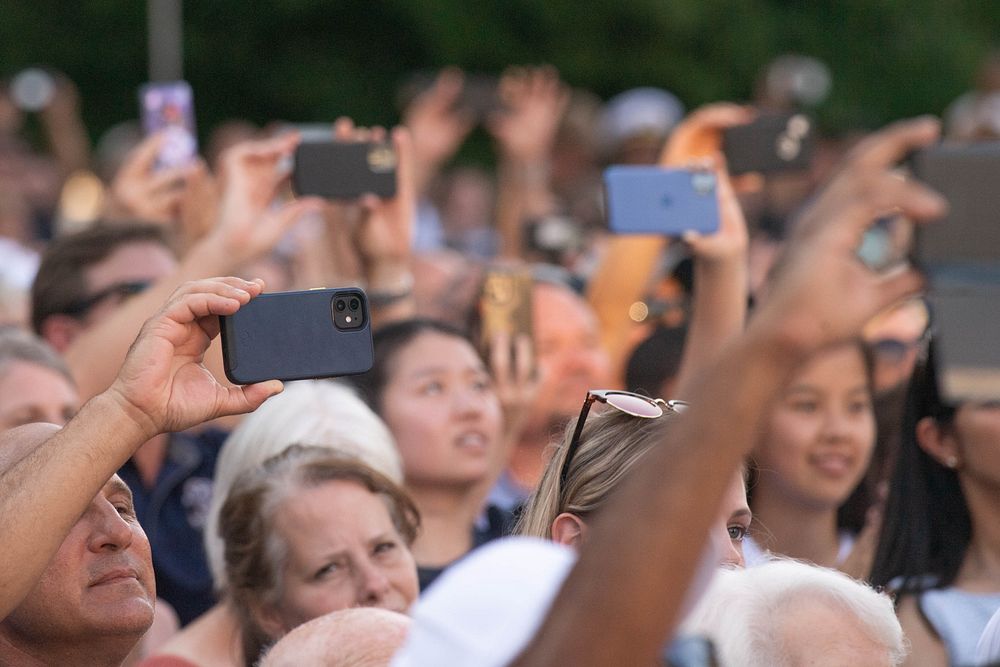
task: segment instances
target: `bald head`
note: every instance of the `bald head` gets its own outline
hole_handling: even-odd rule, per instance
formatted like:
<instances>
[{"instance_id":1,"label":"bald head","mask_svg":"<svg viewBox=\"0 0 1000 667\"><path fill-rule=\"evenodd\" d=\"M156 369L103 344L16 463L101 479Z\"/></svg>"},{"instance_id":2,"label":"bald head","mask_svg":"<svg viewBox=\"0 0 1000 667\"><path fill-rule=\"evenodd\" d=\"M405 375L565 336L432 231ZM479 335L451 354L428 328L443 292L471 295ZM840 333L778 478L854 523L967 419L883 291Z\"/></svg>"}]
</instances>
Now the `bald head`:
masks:
<instances>
[{"instance_id":1,"label":"bald head","mask_svg":"<svg viewBox=\"0 0 1000 667\"><path fill-rule=\"evenodd\" d=\"M261 663L262 667L299 667L303 665L315 665L327 667L387 667L394 654L405 640L411 620L402 614L378 608L352 608L333 612L312 620L294 629L277 642Z\"/></svg>"},{"instance_id":2,"label":"bald head","mask_svg":"<svg viewBox=\"0 0 1000 667\"><path fill-rule=\"evenodd\" d=\"M0 473L7 470L59 431L59 427L53 424L41 423L32 423L0 432Z\"/></svg>"}]
</instances>

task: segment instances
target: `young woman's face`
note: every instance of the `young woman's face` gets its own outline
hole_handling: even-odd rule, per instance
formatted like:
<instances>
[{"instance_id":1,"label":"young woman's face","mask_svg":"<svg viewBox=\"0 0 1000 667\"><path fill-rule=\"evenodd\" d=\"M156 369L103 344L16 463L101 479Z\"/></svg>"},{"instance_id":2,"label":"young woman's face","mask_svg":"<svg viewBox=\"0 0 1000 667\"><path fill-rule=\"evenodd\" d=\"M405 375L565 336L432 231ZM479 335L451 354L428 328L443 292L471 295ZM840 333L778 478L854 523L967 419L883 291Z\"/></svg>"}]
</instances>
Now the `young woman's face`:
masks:
<instances>
[{"instance_id":1,"label":"young woman's face","mask_svg":"<svg viewBox=\"0 0 1000 667\"><path fill-rule=\"evenodd\" d=\"M281 598L265 612L271 624L260 623L269 633L278 636L307 621L333 611L358 606L372 606L405 613L418 595L418 586L415 561L393 522L385 501L357 482L346 480L332 480L299 493L280 504L276 511L273 523L279 539L284 542L287 552L282 578Z\"/></svg>"},{"instance_id":2,"label":"young woman's face","mask_svg":"<svg viewBox=\"0 0 1000 667\"><path fill-rule=\"evenodd\" d=\"M744 475L742 468L734 477L724 498L719 521L715 524L720 529L724 530L723 543L726 547L721 557L720 564L724 566L741 568L745 566L743 547L743 541L749 531L752 515L748 505Z\"/></svg>"},{"instance_id":3,"label":"young woman's face","mask_svg":"<svg viewBox=\"0 0 1000 667\"><path fill-rule=\"evenodd\" d=\"M759 485L787 498L789 502L802 504L817 509L836 508L846 500L862 478L870 460L875 440L875 422L867 373L861 351L854 344L833 349L818 356L799 372L782 394L768 417L766 434L754 453L759 472Z\"/></svg>"},{"instance_id":4,"label":"young woman's face","mask_svg":"<svg viewBox=\"0 0 1000 667\"><path fill-rule=\"evenodd\" d=\"M503 465L501 439L501 408L489 374L471 344L461 338L433 332L417 335L393 360L391 374L381 399L382 416L395 437L402 458L407 485L462 485L478 483Z\"/></svg>"}]
</instances>

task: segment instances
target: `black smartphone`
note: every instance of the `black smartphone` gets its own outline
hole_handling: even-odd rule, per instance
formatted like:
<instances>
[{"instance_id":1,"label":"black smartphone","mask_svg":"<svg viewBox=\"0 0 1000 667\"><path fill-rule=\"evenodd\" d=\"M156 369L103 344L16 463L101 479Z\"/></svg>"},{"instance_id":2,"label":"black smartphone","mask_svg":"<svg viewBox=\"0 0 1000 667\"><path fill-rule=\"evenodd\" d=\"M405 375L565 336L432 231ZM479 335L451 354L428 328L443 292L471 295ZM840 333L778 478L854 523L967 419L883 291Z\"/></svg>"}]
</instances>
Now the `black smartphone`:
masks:
<instances>
[{"instance_id":1,"label":"black smartphone","mask_svg":"<svg viewBox=\"0 0 1000 667\"><path fill-rule=\"evenodd\" d=\"M945 400L956 403L969 400L1000 401L1000 351L988 333L1000 329L1000 226L997 219L1000 203L1000 141L972 144L939 144L917 151L910 157L909 166L914 176L942 194L949 201L949 212L943 220L917 226L912 259L926 274L929 285L927 297L936 344L936 363L941 392Z\"/></svg>"},{"instance_id":2,"label":"black smartphone","mask_svg":"<svg viewBox=\"0 0 1000 667\"><path fill-rule=\"evenodd\" d=\"M803 113L781 114L765 114L760 115L752 123L728 128L723 131L723 149L727 162L730 174L759 173L763 174L807 169L810 163L814 141L813 121Z\"/></svg>"},{"instance_id":3,"label":"black smartphone","mask_svg":"<svg viewBox=\"0 0 1000 667\"><path fill-rule=\"evenodd\" d=\"M235 384L246 384L273 379L292 380L332 377L364 373L373 365L373 346L367 297L360 288L333 288L302 291L261 294L233 315L220 317L224 367L227 378Z\"/></svg>"},{"instance_id":4,"label":"black smartphone","mask_svg":"<svg viewBox=\"0 0 1000 667\"><path fill-rule=\"evenodd\" d=\"M332 140L304 140L295 151L292 175L292 187L299 196L316 196L337 200L353 200L368 192L383 198L392 198L396 192L396 174L397 158L392 146L386 143L368 142L343 142Z\"/></svg>"}]
</instances>

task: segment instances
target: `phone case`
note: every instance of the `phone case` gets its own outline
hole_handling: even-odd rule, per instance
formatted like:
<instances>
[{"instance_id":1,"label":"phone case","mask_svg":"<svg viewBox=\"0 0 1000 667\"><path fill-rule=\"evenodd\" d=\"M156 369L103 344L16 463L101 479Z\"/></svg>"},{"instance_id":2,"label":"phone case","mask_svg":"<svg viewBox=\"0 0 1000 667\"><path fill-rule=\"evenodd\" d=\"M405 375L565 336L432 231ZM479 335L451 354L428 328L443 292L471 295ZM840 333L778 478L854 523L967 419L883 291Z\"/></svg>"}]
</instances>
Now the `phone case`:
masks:
<instances>
[{"instance_id":1,"label":"phone case","mask_svg":"<svg viewBox=\"0 0 1000 667\"><path fill-rule=\"evenodd\" d=\"M292 177L293 190L300 196L320 196L328 199L347 200L355 199L368 192L383 198L394 197L396 192L396 154L388 144L329 141L303 141L296 149Z\"/></svg>"},{"instance_id":2,"label":"phone case","mask_svg":"<svg viewBox=\"0 0 1000 667\"><path fill-rule=\"evenodd\" d=\"M728 128L723 131L723 149L726 157L728 170L731 174L756 173L772 173L795 170L806 170L809 166L813 148L813 121L803 113L789 114L763 114L750 124Z\"/></svg>"},{"instance_id":3,"label":"phone case","mask_svg":"<svg viewBox=\"0 0 1000 667\"><path fill-rule=\"evenodd\" d=\"M516 268L497 268L489 271L486 275L480 300L480 325L479 346L485 357L488 353L489 346L498 333L507 333L512 343L518 335L533 336L532 304L533 279L529 270Z\"/></svg>"},{"instance_id":4,"label":"phone case","mask_svg":"<svg viewBox=\"0 0 1000 667\"><path fill-rule=\"evenodd\" d=\"M916 226L913 261L925 271L929 282L928 299L936 344L935 362L940 391L945 401L956 404L966 401L1000 401L1000 352L989 333L1000 328L1000 227L997 223L997 212L1000 208L1000 141L974 144L941 144L922 149L911 156L909 163L913 175L943 195L950 203L945 219Z\"/></svg>"},{"instance_id":5,"label":"phone case","mask_svg":"<svg viewBox=\"0 0 1000 667\"><path fill-rule=\"evenodd\" d=\"M969 264L1000 263L1000 227L997 223L997 212L1000 206L1000 141L974 144L938 144L912 154L909 165L914 176L944 196L949 201L949 211L945 219L917 227L915 257L920 264L929 268L935 265L962 263Z\"/></svg>"},{"instance_id":6,"label":"phone case","mask_svg":"<svg viewBox=\"0 0 1000 667\"><path fill-rule=\"evenodd\" d=\"M180 167L189 163L197 156L197 142L195 128L192 90L188 83L184 81L149 83L141 87L139 93L142 124L146 135L162 131L166 135L157 157L156 168Z\"/></svg>"},{"instance_id":7,"label":"phone case","mask_svg":"<svg viewBox=\"0 0 1000 667\"><path fill-rule=\"evenodd\" d=\"M225 374L230 381L237 384L247 384L271 379L292 380L341 376L366 372L373 365L373 349L367 298L362 290L355 287L261 294L233 315L220 318ZM358 299L359 308L350 308L352 299ZM344 308L340 311L338 302L343 302Z\"/></svg>"},{"instance_id":8,"label":"phone case","mask_svg":"<svg viewBox=\"0 0 1000 667\"><path fill-rule=\"evenodd\" d=\"M715 175L710 171L681 169L668 169L652 166L613 166L604 171L608 223L611 231L620 234L652 234L679 236L690 229L704 234L715 232L719 226L719 212Z\"/></svg>"}]
</instances>

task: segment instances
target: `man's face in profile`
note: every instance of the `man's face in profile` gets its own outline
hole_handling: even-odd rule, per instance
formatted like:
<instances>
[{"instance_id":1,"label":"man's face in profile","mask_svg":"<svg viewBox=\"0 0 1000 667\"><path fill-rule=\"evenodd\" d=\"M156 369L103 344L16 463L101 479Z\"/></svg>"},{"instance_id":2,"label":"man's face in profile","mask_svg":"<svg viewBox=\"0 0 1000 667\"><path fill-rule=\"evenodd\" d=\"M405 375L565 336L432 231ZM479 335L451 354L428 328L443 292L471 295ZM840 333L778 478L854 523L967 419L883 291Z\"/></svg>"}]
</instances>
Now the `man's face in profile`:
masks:
<instances>
[{"instance_id":1,"label":"man's face in profile","mask_svg":"<svg viewBox=\"0 0 1000 667\"><path fill-rule=\"evenodd\" d=\"M152 622L155 588L149 543L136 518L129 489L115 474L95 497L73 527L38 582L18 608L0 623L0 631L10 639L20 637L30 642L42 637L47 644L96 641L118 635L125 641L137 641Z\"/></svg>"}]
</instances>

